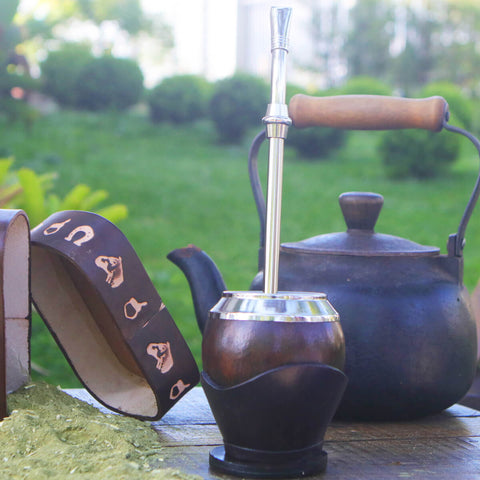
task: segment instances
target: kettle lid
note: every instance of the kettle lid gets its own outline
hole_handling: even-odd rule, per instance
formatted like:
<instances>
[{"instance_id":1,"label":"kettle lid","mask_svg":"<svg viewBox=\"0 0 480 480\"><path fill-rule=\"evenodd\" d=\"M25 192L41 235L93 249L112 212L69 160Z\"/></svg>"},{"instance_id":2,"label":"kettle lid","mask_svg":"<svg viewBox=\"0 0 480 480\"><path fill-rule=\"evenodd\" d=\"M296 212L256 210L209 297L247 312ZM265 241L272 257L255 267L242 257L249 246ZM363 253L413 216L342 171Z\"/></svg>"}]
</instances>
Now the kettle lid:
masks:
<instances>
[{"instance_id":1,"label":"kettle lid","mask_svg":"<svg viewBox=\"0 0 480 480\"><path fill-rule=\"evenodd\" d=\"M379 194L367 192L348 192L340 195L339 202L347 227L347 232L324 234L294 243L284 243L281 247L282 251L289 252L320 254L328 254L362 256L388 256L392 255L415 256L434 256L439 254L440 250L436 247L422 245L404 238L391 235L376 233L374 228L383 204L383 197Z\"/></svg>"}]
</instances>

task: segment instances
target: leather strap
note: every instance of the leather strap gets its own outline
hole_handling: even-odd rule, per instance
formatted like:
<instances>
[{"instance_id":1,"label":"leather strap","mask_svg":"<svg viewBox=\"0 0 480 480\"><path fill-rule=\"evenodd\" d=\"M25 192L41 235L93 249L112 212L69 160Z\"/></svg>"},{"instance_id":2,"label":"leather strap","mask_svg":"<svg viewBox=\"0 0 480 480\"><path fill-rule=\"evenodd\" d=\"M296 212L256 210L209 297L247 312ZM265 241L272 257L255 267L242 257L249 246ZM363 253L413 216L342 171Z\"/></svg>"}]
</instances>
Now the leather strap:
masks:
<instances>
[{"instance_id":1,"label":"leather strap","mask_svg":"<svg viewBox=\"0 0 480 480\"><path fill-rule=\"evenodd\" d=\"M122 232L114 225L99 215L81 211L63 211L54 214L32 230L32 294L34 305L55 338L70 364L85 387L97 400L112 410L143 419L156 420L162 417L184 394L198 383L199 372L189 348L148 276L138 256Z\"/></svg>"}]
</instances>

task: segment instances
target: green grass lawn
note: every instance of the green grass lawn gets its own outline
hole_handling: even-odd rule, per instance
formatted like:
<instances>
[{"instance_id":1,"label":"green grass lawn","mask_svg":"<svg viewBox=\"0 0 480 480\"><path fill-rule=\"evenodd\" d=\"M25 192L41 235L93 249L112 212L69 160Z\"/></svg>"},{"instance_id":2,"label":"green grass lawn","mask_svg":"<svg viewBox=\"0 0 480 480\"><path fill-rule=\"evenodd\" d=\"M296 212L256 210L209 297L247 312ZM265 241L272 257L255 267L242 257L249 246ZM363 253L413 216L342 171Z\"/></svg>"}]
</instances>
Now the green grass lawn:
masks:
<instances>
[{"instance_id":1,"label":"green grass lawn","mask_svg":"<svg viewBox=\"0 0 480 480\"><path fill-rule=\"evenodd\" d=\"M85 183L93 188L109 190L111 203L126 203L130 216L119 225L137 251L151 278L199 361L201 338L197 329L188 285L182 273L164 257L170 250L193 243L205 250L217 263L230 289L247 289L256 272L259 229L257 216L248 180L247 157L251 137L239 147L219 144L210 123L202 122L186 128L151 124L140 114L97 114L61 112L39 119L29 132L20 124L12 125L0 119L0 149L8 149L16 156L16 167L29 166L39 172L58 171L57 192L63 195L77 183ZM316 235L345 229L337 198L340 193L354 190L375 191L385 196L385 204L377 225L377 231L407 237L420 243L439 246L444 254L448 235L456 230L478 173L478 157L466 140L461 160L447 175L429 182L388 180L374 150L379 133L356 132L350 135L346 146L326 161L311 162L300 158L288 147L285 154L282 241L294 241ZM79 384L40 320L35 317L32 338L32 361L52 373L46 379L68 388ZM480 211L475 211L467 232L465 283L472 290L480 274ZM266 176L266 146L261 151L261 176Z\"/></svg>"}]
</instances>

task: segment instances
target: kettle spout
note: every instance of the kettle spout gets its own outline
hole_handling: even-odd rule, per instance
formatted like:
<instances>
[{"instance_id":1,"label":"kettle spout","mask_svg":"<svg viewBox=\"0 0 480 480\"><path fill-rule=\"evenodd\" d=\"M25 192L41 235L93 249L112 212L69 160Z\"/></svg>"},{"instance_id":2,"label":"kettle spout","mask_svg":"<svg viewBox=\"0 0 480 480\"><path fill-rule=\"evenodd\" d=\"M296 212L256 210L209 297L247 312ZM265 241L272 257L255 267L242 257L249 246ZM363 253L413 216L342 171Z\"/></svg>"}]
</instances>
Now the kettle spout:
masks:
<instances>
[{"instance_id":1,"label":"kettle spout","mask_svg":"<svg viewBox=\"0 0 480 480\"><path fill-rule=\"evenodd\" d=\"M204 251L193 245L189 246L171 251L167 256L168 259L180 268L187 278L191 291L196 318L199 328L202 333L206 324L210 310L220 299L226 288L222 275L213 261Z\"/></svg>"}]
</instances>

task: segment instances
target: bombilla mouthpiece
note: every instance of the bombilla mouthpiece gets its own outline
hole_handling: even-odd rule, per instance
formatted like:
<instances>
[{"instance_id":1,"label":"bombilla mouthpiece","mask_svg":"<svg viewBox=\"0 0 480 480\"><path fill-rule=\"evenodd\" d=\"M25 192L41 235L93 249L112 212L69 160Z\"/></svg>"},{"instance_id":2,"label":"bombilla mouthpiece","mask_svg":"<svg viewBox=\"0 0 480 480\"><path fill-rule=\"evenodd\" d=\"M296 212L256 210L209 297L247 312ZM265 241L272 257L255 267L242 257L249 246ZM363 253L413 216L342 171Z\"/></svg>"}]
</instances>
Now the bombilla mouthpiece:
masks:
<instances>
[{"instance_id":1,"label":"bombilla mouthpiece","mask_svg":"<svg viewBox=\"0 0 480 480\"><path fill-rule=\"evenodd\" d=\"M271 26L271 47L272 59L271 82L271 101L267 108L266 116L263 118L263 122L266 126L268 138L286 138L288 129L292 122L289 117L287 105L285 104L286 90L286 59L288 52L288 40L290 20L292 8L284 8L272 7L270 12Z\"/></svg>"},{"instance_id":2,"label":"bombilla mouthpiece","mask_svg":"<svg viewBox=\"0 0 480 480\"><path fill-rule=\"evenodd\" d=\"M292 10L291 8L285 8L271 7L271 50L282 49L288 51L289 41L288 37L289 33L290 18Z\"/></svg>"}]
</instances>

